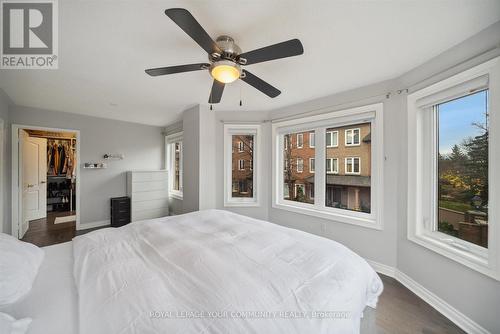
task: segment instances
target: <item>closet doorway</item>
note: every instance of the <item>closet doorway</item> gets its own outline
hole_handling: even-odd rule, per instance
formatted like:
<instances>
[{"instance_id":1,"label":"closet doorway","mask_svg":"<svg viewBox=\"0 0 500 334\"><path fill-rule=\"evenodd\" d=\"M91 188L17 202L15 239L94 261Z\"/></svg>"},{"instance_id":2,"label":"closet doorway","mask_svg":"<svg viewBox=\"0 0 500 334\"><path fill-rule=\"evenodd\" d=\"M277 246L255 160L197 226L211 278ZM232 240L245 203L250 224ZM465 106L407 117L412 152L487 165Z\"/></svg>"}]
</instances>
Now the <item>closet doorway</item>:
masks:
<instances>
[{"instance_id":1,"label":"closet doorway","mask_svg":"<svg viewBox=\"0 0 500 334\"><path fill-rule=\"evenodd\" d=\"M38 246L46 246L63 242L69 241L75 236L79 221L79 132L75 130L52 129L13 125L13 225L12 229L13 235L24 241L30 242Z\"/></svg>"}]
</instances>

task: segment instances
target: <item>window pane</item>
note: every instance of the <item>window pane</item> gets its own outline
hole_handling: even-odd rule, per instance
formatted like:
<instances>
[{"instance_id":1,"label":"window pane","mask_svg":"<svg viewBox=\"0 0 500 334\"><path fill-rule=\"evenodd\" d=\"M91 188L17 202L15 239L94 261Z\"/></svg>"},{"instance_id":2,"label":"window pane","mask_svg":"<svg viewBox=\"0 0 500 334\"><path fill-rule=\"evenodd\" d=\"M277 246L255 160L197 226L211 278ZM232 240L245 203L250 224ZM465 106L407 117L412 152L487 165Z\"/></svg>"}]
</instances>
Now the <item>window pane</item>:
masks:
<instances>
[{"instance_id":1,"label":"window pane","mask_svg":"<svg viewBox=\"0 0 500 334\"><path fill-rule=\"evenodd\" d=\"M180 181L181 173L181 146L182 148L181 142L176 142L171 144L173 149L174 159L173 158L174 168L174 179L173 190L182 190L180 189L180 185L181 179Z\"/></svg>"},{"instance_id":2,"label":"window pane","mask_svg":"<svg viewBox=\"0 0 500 334\"><path fill-rule=\"evenodd\" d=\"M304 138L314 138L315 131L308 131L304 132L284 134L284 142L291 144L284 147L283 155L284 163L284 178L283 176L284 184L283 195L284 199L307 203L314 203L314 167L315 148L308 145L303 146L303 148L299 148L301 143L295 142Z\"/></svg>"},{"instance_id":3,"label":"window pane","mask_svg":"<svg viewBox=\"0 0 500 334\"><path fill-rule=\"evenodd\" d=\"M232 135L232 144L233 148L232 153L232 197L253 197L253 147L254 135Z\"/></svg>"},{"instance_id":4,"label":"window pane","mask_svg":"<svg viewBox=\"0 0 500 334\"><path fill-rule=\"evenodd\" d=\"M437 105L435 109L438 116L438 135L439 139L438 172L438 231L454 236L461 239L488 248L488 126L488 119L487 90L470 95Z\"/></svg>"},{"instance_id":5,"label":"window pane","mask_svg":"<svg viewBox=\"0 0 500 334\"><path fill-rule=\"evenodd\" d=\"M334 133L335 147L326 147L327 166L326 173L326 181L325 206L348 210L369 213L371 212L371 123L367 123L357 124L341 127L335 127L329 128L325 131ZM339 141L338 134L342 136L348 136ZM346 146L356 142L359 146Z\"/></svg>"},{"instance_id":6,"label":"window pane","mask_svg":"<svg viewBox=\"0 0 500 334\"><path fill-rule=\"evenodd\" d=\"M332 146L334 147L338 146L338 132L333 132L332 135Z\"/></svg>"}]
</instances>

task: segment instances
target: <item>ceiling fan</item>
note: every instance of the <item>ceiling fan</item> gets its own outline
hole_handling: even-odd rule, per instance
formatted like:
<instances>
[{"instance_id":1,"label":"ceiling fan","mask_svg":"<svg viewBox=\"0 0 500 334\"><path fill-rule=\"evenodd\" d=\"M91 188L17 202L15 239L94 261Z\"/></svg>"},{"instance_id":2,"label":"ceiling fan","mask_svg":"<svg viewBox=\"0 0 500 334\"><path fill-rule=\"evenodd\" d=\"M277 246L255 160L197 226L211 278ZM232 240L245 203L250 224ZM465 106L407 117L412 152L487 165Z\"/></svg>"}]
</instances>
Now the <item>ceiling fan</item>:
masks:
<instances>
[{"instance_id":1,"label":"ceiling fan","mask_svg":"<svg viewBox=\"0 0 500 334\"><path fill-rule=\"evenodd\" d=\"M155 68L145 70L146 73L152 76L156 76L201 70L209 70L209 72L214 79L208 103L212 104L219 103L221 99L225 85L234 81L240 79L272 98L281 94L281 91L246 70L242 69L242 66L283 58L299 55L303 54L303 47L301 43L297 38L251 51L242 53L241 49L236 44L233 38L224 35L219 37L214 41L192 15L188 10L181 8L172 8L165 10L165 14L171 19L208 53L209 62L184 65Z\"/></svg>"}]
</instances>

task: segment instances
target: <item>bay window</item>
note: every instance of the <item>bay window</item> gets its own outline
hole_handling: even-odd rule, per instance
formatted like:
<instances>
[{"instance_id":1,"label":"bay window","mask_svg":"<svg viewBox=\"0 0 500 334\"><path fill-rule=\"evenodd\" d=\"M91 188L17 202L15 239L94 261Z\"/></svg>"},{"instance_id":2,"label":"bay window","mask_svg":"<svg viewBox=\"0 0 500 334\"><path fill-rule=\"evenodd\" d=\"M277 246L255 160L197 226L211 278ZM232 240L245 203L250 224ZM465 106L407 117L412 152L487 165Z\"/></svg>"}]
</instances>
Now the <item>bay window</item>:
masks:
<instances>
[{"instance_id":1,"label":"bay window","mask_svg":"<svg viewBox=\"0 0 500 334\"><path fill-rule=\"evenodd\" d=\"M500 257L498 243L500 239L498 235L499 199L496 190L500 185L499 178L496 172L500 167L500 156L497 145L500 128L500 115L495 113L500 105L500 59L496 58L409 95L408 104L408 238L413 241L438 253L492 277L499 278Z\"/></svg>"},{"instance_id":2,"label":"bay window","mask_svg":"<svg viewBox=\"0 0 500 334\"><path fill-rule=\"evenodd\" d=\"M273 207L316 216L340 222L381 229L382 175L383 160L382 141L383 111L382 104L372 105L281 122L273 124L273 154L275 163L273 169ZM307 133L309 138L314 134L315 145L306 149L296 150L291 143L294 138L304 137ZM325 161L326 163L316 165L314 161ZM306 161L310 164L308 169L303 166ZM345 162L345 166L341 166L340 162ZM295 170L290 166L297 166Z\"/></svg>"}]
</instances>

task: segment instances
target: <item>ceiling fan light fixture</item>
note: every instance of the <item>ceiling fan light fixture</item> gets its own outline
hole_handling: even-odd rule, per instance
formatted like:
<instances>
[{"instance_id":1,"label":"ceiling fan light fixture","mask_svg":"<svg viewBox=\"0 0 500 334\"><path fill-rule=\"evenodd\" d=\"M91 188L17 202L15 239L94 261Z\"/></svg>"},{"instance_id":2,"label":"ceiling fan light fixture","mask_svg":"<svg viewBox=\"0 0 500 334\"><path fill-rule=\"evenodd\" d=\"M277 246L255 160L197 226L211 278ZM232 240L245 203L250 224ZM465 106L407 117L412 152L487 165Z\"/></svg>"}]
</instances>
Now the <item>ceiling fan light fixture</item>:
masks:
<instances>
[{"instance_id":1,"label":"ceiling fan light fixture","mask_svg":"<svg viewBox=\"0 0 500 334\"><path fill-rule=\"evenodd\" d=\"M210 69L210 73L213 78L218 81L225 84L233 82L241 77L241 67L237 64L231 61L225 60L214 62Z\"/></svg>"}]
</instances>

